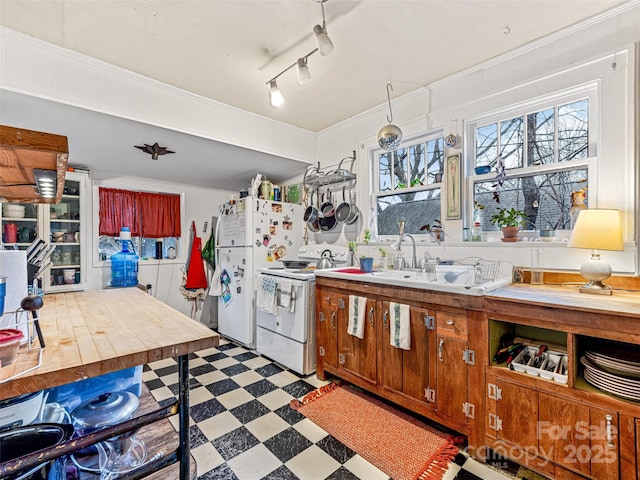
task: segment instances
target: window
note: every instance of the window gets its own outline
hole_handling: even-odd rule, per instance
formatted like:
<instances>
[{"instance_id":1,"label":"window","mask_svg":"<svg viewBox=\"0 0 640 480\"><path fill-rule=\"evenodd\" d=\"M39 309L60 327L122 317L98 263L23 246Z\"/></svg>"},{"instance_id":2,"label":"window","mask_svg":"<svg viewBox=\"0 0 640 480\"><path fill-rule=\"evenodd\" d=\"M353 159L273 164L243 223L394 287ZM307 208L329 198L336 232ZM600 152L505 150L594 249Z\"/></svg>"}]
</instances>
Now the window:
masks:
<instances>
[{"instance_id":1,"label":"window","mask_svg":"<svg viewBox=\"0 0 640 480\"><path fill-rule=\"evenodd\" d=\"M480 219L483 231L497 229L489 220L499 207L523 210L527 216L525 229L536 230L549 228L560 229L572 229L569 212L571 207L572 192L587 191L589 183L589 167L596 154L595 139L593 132L597 132L596 117L596 87L564 95L527 107L515 108L501 114L469 122L468 135L472 139L469 155L474 212ZM474 174L474 167L491 166L491 172L483 175Z\"/></svg>"},{"instance_id":2,"label":"window","mask_svg":"<svg viewBox=\"0 0 640 480\"><path fill-rule=\"evenodd\" d=\"M376 210L377 235L398 235L398 221L405 221L405 233L418 234L427 234L419 229L426 224L433 225L435 220L441 220L441 185L444 162L444 143L442 135L438 133L417 140L391 152L374 151L373 156L374 184L374 199Z\"/></svg>"},{"instance_id":3,"label":"window","mask_svg":"<svg viewBox=\"0 0 640 480\"><path fill-rule=\"evenodd\" d=\"M180 203L181 195L140 192L99 187L99 254L101 260L106 260L113 254L119 252L121 248L116 241L122 226L127 226L131 229L132 241L135 250L141 257L156 258L156 242L162 242L162 258L175 258L178 240L181 234Z\"/></svg>"}]
</instances>

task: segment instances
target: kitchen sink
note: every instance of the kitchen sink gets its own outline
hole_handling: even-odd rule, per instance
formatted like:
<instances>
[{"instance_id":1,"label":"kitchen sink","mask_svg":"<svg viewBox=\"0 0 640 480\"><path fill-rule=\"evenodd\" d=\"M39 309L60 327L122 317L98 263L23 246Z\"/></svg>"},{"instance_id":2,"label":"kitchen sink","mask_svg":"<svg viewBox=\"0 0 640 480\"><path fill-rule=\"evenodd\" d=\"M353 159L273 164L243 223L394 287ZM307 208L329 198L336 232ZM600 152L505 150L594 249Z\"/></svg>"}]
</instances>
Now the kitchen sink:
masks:
<instances>
[{"instance_id":1,"label":"kitchen sink","mask_svg":"<svg viewBox=\"0 0 640 480\"><path fill-rule=\"evenodd\" d=\"M315 274L317 276L398 286L420 289L479 296L485 295L486 293L511 283L511 279L507 277L500 278L490 281L484 281L480 278L469 277L466 273L453 269L448 274L439 272L435 279L429 278L425 272L413 269L403 270L383 270L366 273L354 272L354 269L337 268L337 269L316 270Z\"/></svg>"}]
</instances>

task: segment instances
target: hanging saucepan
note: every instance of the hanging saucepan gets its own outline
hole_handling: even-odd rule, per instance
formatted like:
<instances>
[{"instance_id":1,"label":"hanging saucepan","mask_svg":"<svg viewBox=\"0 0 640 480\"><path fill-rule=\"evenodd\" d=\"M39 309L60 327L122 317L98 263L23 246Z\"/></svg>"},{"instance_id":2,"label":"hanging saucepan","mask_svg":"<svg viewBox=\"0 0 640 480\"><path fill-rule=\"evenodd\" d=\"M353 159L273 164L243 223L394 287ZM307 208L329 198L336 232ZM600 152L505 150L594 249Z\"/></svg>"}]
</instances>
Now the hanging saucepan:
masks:
<instances>
[{"instance_id":1,"label":"hanging saucepan","mask_svg":"<svg viewBox=\"0 0 640 480\"><path fill-rule=\"evenodd\" d=\"M312 222L307 222L307 226L309 230L313 233L317 233L320 232L319 218L316 217L314 221Z\"/></svg>"},{"instance_id":2,"label":"hanging saucepan","mask_svg":"<svg viewBox=\"0 0 640 480\"><path fill-rule=\"evenodd\" d=\"M348 225L354 224L358 219L360 214L360 211L356 204L353 201L352 195L352 191L350 189L349 200L350 200L349 207L350 205L349 211L349 215L345 222Z\"/></svg>"},{"instance_id":3,"label":"hanging saucepan","mask_svg":"<svg viewBox=\"0 0 640 480\"><path fill-rule=\"evenodd\" d=\"M318 211L314 204L313 199L315 192L312 192L310 201L308 206L304 214L303 218L305 222L307 222L310 227L317 218L318 216Z\"/></svg>"},{"instance_id":4,"label":"hanging saucepan","mask_svg":"<svg viewBox=\"0 0 640 480\"><path fill-rule=\"evenodd\" d=\"M349 216L350 212L350 205L345 199L345 189L343 186L342 193L343 202L336 208L334 216L341 222L345 222Z\"/></svg>"},{"instance_id":5,"label":"hanging saucepan","mask_svg":"<svg viewBox=\"0 0 640 480\"><path fill-rule=\"evenodd\" d=\"M338 223L338 222L337 218L333 215L326 217L319 217L318 221L320 229L323 232L327 232L331 231L335 228Z\"/></svg>"},{"instance_id":6,"label":"hanging saucepan","mask_svg":"<svg viewBox=\"0 0 640 480\"><path fill-rule=\"evenodd\" d=\"M331 201L331 197L330 190L327 190L327 200L323 202L320 208L320 211L325 218L332 217L333 217L335 212L335 208L332 202ZM321 225L322 227L322 223L321 221Z\"/></svg>"}]
</instances>

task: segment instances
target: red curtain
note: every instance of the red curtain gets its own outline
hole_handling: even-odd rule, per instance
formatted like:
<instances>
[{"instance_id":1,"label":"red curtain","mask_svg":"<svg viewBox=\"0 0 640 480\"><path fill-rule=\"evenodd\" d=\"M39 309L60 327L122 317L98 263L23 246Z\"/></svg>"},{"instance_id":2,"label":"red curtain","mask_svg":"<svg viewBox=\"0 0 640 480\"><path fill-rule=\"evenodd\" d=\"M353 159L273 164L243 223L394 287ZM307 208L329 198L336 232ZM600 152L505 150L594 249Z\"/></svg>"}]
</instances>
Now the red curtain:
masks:
<instances>
[{"instance_id":1,"label":"red curtain","mask_svg":"<svg viewBox=\"0 0 640 480\"><path fill-rule=\"evenodd\" d=\"M99 192L99 235L117 236L124 225L130 227L133 236L141 236L149 238L176 237L181 237L180 204L180 195L151 193L105 188L100 187Z\"/></svg>"}]
</instances>

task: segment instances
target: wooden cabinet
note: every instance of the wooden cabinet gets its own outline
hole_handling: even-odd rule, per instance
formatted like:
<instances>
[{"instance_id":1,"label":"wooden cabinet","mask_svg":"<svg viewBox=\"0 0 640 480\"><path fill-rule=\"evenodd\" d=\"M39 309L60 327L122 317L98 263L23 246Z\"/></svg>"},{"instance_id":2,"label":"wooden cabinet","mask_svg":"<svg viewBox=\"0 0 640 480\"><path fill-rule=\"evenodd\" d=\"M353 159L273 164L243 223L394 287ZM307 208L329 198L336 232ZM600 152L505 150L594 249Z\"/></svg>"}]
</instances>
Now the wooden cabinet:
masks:
<instances>
[{"instance_id":1,"label":"wooden cabinet","mask_svg":"<svg viewBox=\"0 0 640 480\"><path fill-rule=\"evenodd\" d=\"M324 378L324 371L328 369L335 373L340 370L374 384L377 382L376 350L377 346L377 308L376 301L372 299L366 299L366 305L364 323L364 335L362 339L347 333L348 319L349 295L320 288L316 288L316 313L317 373L320 378Z\"/></svg>"},{"instance_id":2,"label":"wooden cabinet","mask_svg":"<svg viewBox=\"0 0 640 480\"><path fill-rule=\"evenodd\" d=\"M547 393L538 389L522 385L498 374L489 376L490 399L487 403L488 421L487 435L490 439L489 447L497 447L498 452L507 452L509 457L523 459L525 452L530 455L530 466L556 478L573 478L572 472L588 477L599 479L618 478L619 465L618 428L618 416L615 412Z\"/></svg>"},{"instance_id":3,"label":"wooden cabinet","mask_svg":"<svg viewBox=\"0 0 640 480\"><path fill-rule=\"evenodd\" d=\"M467 381L467 372L468 362L473 361L473 356L468 348L467 327L467 319L464 315L438 311L436 315L437 335L437 359L435 363L436 378L435 401L437 411L450 418L458 425L462 426L466 424L468 416L474 416L474 407L468 402Z\"/></svg>"},{"instance_id":4,"label":"wooden cabinet","mask_svg":"<svg viewBox=\"0 0 640 480\"><path fill-rule=\"evenodd\" d=\"M468 325L465 310L460 308L441 309L439 304L421 302L419 298L402 298L408 291L395 288L380 290L369 289L367 285L353 282L331 282L326 286L320 276L316 281L316 335L318 347L317 374L323 379L332 374L395 402L404 407L428 417L464 434L469 434L469 421L475 413L475 405L469 401ZM391 346L390 301L409 305L410 334L411 342L408 350ZM350 294L366 300L364 335L363 339L347 334L349 301Z\"/></svg>"},{"instance_id":5,"label":"wooden cabinet","mask_svg":"<svg viewBox=\"0 0 640 480\"><path fill-rule=\"evenodd\" d=\"M391 345L390 328L389 301L382 301L382 322L381 337L378 355L378 364L380 383L382 388L413 399L429 403L430 397L429 392L433 391L430 386L430 367L433 348L435 320L433 315L427 309L416 307L410 307L410 325L411 339L410 350L399 349Z\"/></svg>"}]
</instances>

